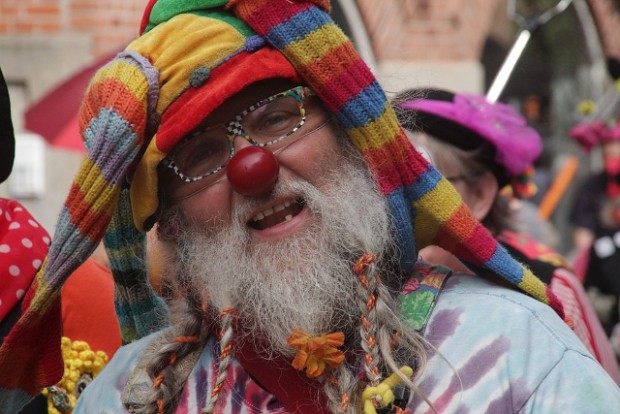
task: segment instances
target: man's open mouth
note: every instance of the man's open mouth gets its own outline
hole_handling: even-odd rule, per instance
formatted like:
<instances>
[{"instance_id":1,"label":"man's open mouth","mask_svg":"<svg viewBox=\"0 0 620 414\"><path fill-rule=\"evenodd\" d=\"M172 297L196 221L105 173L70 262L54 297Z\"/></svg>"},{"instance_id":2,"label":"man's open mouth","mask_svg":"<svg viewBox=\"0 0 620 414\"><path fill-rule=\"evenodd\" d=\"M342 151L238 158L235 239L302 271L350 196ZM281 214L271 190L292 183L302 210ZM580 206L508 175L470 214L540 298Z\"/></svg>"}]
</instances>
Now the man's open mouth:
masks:
<instances>
[{"instance_id":1,"label":"man's open mouth","mask_svg":"<svg viewBox=\"0 0 620 414\"><path fill-rule=\"evenodd\" d=\"M258 213L248 222L248 226L257 230L262 230L282 223L290 220L302 211L305 205L304 199L297 199L287 200L279 204Z\"/></svg>"}]
</instances>

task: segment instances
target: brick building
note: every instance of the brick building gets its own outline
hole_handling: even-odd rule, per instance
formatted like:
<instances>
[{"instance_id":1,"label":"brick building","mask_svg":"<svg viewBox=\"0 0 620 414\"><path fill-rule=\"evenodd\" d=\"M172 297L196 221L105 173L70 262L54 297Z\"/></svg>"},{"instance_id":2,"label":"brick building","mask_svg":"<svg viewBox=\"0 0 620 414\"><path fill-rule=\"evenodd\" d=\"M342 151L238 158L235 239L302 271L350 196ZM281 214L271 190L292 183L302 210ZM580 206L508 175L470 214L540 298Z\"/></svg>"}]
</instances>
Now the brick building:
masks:
<instances>
[{"instance_id":1,"label":"brick building","mask_svg":"<svg viewBox=\"0 0 620 414\"><path fill-rule=\"evenodd\" d=\"M333 15L354 42L389 93L407 87L440 86L460 91L485 92L514 39L517 27L507 16L507 0L332 0ZM119 50L137 35L141 14L147 0L0 0L0 64L10 87L16 130L23 131L25 110L58 84L85 66L108 54ZM538 40L534 53L524 53L523 64L506 88L505 100L516 99L517 104L526 98L521 94L528 89L545 90L547 117L552 120L559 113L569 113L577 100L598 94L606 86L604 60L606 56L620 57L620 8L618 0L575 0L564 15L558 17L560 28L546 34L546 41ZM48 229L52 230L69 185L83 154L45 145L43 160L44 191L21 200ZM13 196L9 184L0 185L0 196ZM539 0L532 3L554 6L555 0ZM557 136L562 136L562 127L552 126ZM551 132L548 138L551 149L555 145ZM557 54L557 63L549 62ZM566 99L568 91L574 95Z\"/></svg>"}]
</instances>

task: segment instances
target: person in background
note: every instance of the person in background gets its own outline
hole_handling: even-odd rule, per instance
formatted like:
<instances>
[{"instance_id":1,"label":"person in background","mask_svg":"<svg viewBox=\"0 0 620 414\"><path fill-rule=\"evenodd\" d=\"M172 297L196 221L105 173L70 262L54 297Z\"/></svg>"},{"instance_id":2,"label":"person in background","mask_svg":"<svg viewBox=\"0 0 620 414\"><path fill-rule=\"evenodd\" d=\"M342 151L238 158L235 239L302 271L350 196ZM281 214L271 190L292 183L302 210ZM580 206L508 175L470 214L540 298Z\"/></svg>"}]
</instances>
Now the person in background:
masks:
<instances>
[{"instance_id":1,"label":"person in background","mask_svg":"<svg viewBox=\"0 0 620 414\"><path fill-rule=\"evenodd\" d=\"M119 327L114 308L113 299L114 286L111 271L89 258L73 272L71 280L62 288L61 322L63 338L61 344L64 363L64 374L60 381L44 389L42 393L18 413L22 414L51 414L70 413L78 396L99 372L121 344ZM35 277L47 255L51 238L48 233L23 205L16 200L0 198L0 343L4 342L5 337L23 313L22 305L26 292L35 281ZM15 137L11 119L10 100L6 82L0 69L0 183L5 181L11 173L15 154Z\"/></svg>"},{"instance_id":2,"label":"person in background","mask_svg":"<svg viewBox=\"0 0 620 414\"><path fill-rule=\"evenodd\" d=\"M433 163L454 186L475 215L516 259L527 266L550 287L563 303L565 310L571 319L576 334L617 383L620 383L618 365L608 338L582 285L567 263L557 252L520 230L516 213L511 207L509 197L528 197L534 192L531 181L533 163L542 151L542 141L537 131L528 126L525 118L510 106L500 102L490 104L484 96L430 88L403 91L393 98L392 103L402 126L409 131L413 141L426 149ZM421 255L433 263L450 263L454 266L454 260L445 252L429 249Z\"/></svg>"},{"instance_id":3,"label":"person in background","mask_svg":"<svg viewBox=\"0 0 620 414\"><path fill-rule=\"evenodd\" d=\"M570 135L587 154L597 147L602 157L602 171L591 173L580 185L575 194L568 221L573 225L573 238L579 257L584 264L584 283L586 287L594 289L596 295L611 298L610 305L599 311L607 333L611 336L617 356L620 358L620 278L617 273L620 263L620 60L611 57L608 61L608 71L615 83L597 102L587 101L582 103L582 111L585 115L583 120L571 128Z\"/></svg>"},{"instance_id":4,"label":"person in background","mask_svg":"<svg viewBox=\"0 0 620 414\"><path fill-rule=\"evenodd\" d=\"M561 304L539 279L512 259L466 208L451 185L414 149L396 119L383 90L348 39L329 17L329 1L249 0L155 0L147 5L138 38L94 76L80 109L81 128L89 153L74 183L80 194L69 194L63 215L72 225L57 230L45 270L55 269L64 249L71 247L72 264L80 263L104 237L122 306L117 305L123 338L127 342L78 399L75 413L251 413L516 412L605 412L620 404L620 390L565 323ZM433 243L440 244L480 271L480 277L429 266L418 260L417 249ZM156 296L148 280L145 233L157 223L157 235L168 257L161 275L166 300ZM18 346L19 331L8 335L16 341L0 349L0 386L6 386L5 368L11 356L33 350ZM38 315L39 324L23 320L21 335L44 326L49 314ZM60 286L69 275L45 271ZM516 289L483 278L488 272ZM20 389L34 386L32 378L22 378ZM52 356L55 348L42 343L40 350ZM40 297L53 301L56 292L40 292Z\"/></svg>"}]
</instances>

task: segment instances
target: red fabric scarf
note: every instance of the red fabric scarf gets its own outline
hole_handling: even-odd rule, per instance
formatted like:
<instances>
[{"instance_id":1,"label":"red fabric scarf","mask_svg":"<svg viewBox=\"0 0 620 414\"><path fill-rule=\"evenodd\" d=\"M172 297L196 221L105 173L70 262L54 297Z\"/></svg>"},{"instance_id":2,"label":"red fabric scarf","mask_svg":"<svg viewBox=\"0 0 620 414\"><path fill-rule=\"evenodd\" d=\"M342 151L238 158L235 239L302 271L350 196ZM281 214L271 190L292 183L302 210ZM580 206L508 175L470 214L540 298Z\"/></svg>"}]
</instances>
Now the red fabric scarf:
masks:
<instances>
[{"instance_id":1,"label":"red fabric scarf","mask_svg":"<svg viewBox=\"0 0 620 414\"><path fill-rule=\"evenodd\" d=\"M249 374L264 388L275 396L285 409L292 414L327 414L331 412L327 407L327 402L323 391L323 386L318 381L307 378L304 373L296 370L292 367L290 362L278 357L271 360L267 360L256 352L250 341L244 341L244 345L235 353L235 357Z\"/></svg>"}]
</instances>

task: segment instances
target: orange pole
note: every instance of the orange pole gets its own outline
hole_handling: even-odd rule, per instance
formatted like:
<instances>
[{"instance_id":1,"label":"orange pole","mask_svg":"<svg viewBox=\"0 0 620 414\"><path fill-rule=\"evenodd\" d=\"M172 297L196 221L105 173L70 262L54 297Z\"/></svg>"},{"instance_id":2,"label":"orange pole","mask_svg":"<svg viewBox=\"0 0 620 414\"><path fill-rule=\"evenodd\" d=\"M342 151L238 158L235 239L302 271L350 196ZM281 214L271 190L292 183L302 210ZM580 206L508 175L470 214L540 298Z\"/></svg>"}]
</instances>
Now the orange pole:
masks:
<instances>
[{"instance_id":1,"label":"orange pole","mask_svg":"<svg viewBox=\"0 0 620 414\"><path fill-rule=\"evenodd\" d=\"M539 214L542 219L547 220L550 218L557 205L569 186L577 171L579 165L579 161L577 157L571 155L555 178L551 186L544 195L539 207Z\"/></svg>"}]
</instances>

